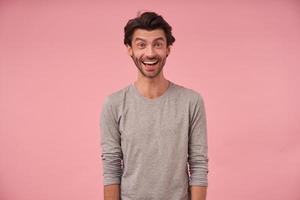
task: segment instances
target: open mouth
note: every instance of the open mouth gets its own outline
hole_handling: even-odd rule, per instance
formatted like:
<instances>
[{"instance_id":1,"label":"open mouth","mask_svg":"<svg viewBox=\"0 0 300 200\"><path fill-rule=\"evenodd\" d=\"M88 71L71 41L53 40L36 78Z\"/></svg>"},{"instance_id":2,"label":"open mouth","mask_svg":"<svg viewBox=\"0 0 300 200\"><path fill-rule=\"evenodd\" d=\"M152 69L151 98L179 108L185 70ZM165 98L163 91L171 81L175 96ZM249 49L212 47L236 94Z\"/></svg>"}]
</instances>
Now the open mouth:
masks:
<instances>
[{"instance_id":1,"label":"open mouth","mask_svg":"<svg viewBox=\"0 0 300 200\"><path fill-rule=\"evenodd\" d=\"M143 61L141 62L145 65L151 65L149 66L153 65L156 65L158 62L158 60L155 60L151 61Z\"/></svg>"}]
</instances>

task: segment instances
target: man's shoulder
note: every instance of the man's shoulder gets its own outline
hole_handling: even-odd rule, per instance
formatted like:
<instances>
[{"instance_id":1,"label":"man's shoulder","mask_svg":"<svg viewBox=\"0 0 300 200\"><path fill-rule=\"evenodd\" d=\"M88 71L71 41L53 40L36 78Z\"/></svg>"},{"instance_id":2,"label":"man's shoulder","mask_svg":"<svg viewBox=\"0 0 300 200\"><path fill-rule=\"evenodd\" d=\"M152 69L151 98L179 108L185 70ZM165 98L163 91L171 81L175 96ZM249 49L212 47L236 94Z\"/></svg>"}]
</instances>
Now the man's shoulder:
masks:
<instances>
[{"instance_id":1,"label":"man's shoulder","mask_svg":"<svg viewBox=\"0 0 300 200\"><path fill-rule=\"evenodd\" d=\"M105 104L116 105L123 99L125 95L128 90L130 85L125 85L127 86L124 86L119 89L112 92L107 95L106 95L104 100Z\"/></svg>"},{"instance_id":2,"label":"man's shoulder","mask_svg":"<svg viewBox=\"0 0 300 200\"><path fill-rule=\"evenodd\" d=\"M190 87L186 86L176 83L174 83L176 90L177 93L186 98L196 100L203 100L202 93L198 91L197 90Z\"/></svg>"}]
</instances>

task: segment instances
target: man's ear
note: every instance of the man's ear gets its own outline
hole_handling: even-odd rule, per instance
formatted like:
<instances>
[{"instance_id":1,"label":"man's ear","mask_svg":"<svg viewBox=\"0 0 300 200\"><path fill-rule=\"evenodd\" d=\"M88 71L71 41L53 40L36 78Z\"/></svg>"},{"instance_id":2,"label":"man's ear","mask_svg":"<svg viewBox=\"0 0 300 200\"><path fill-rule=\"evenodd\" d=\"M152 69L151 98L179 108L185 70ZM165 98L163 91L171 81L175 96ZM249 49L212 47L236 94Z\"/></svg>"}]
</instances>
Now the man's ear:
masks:
<instances>
[{"instance_id":1,"label":"man's ear","mask_svg":"<svg viewBox=\"0 0 300 200\"><path fill-rule=\"evenodd\" d=\"M133 51L131 46L127 44L126 46L128 54L128 55L132 57Z\"/></svg>"},{"instance_id":2,"label":"man's ear","mask_svg":"<svg viewBox=\"0 0 300 200\"><path fill-rule=\"evenodd\" d=\"M166 57L168 57L171 51L171 47L169 45L167 48L167 52Z\"/></svg>"}]
</instances>

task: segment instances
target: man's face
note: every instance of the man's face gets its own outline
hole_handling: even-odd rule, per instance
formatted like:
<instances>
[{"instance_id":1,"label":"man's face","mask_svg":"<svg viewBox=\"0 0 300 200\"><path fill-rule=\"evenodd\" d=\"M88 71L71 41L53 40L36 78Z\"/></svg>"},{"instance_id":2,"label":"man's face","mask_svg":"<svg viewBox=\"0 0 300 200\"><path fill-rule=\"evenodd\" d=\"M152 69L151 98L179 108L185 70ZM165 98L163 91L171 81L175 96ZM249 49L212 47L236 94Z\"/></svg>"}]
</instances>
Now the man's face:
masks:
<instances>
[{"instance_id":1,"label":"man's face","mask_svg":"<svg viewBox=\"0 0 300 200\"><path fill-rule=\"evenodd\" d=\"M168 47L164 31L161 29L157 29L149 31L144 29L136 29L133 34L132 41L132 47L127 46L129 55L131 56L136 66L139 70L141 74L145 77L153 79L159 75L165 65L166 59L170 52L170 47Z\"/></svg>"}]
</instances>

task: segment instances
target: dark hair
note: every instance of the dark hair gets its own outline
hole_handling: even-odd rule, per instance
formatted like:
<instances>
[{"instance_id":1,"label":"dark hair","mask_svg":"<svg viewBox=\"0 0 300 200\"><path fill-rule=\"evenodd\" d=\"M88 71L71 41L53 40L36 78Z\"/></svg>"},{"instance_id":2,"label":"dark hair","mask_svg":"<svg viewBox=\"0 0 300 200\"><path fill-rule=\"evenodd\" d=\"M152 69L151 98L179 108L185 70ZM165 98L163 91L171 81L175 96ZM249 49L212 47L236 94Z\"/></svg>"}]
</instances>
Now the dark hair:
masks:
<instances>
[{"instance_id":1,"label":"dark hair","mask_svg":"<svg viewBox=\"0 0 300 200\"><path fill-rule=\"evenodd\" d=\"M132 37L135 30L135 29L139 28L147 30L162 29L163 29L164 32L167 40L167 46L172 45L175 41L175 39L172 34L172 27L165 21L163 17L159 15L154 12L145 12L141 14L140 14L135 18L129 20L124 28L124 44L127 45L131 46L132 44Z\"/></svg>"}]
</instances>

